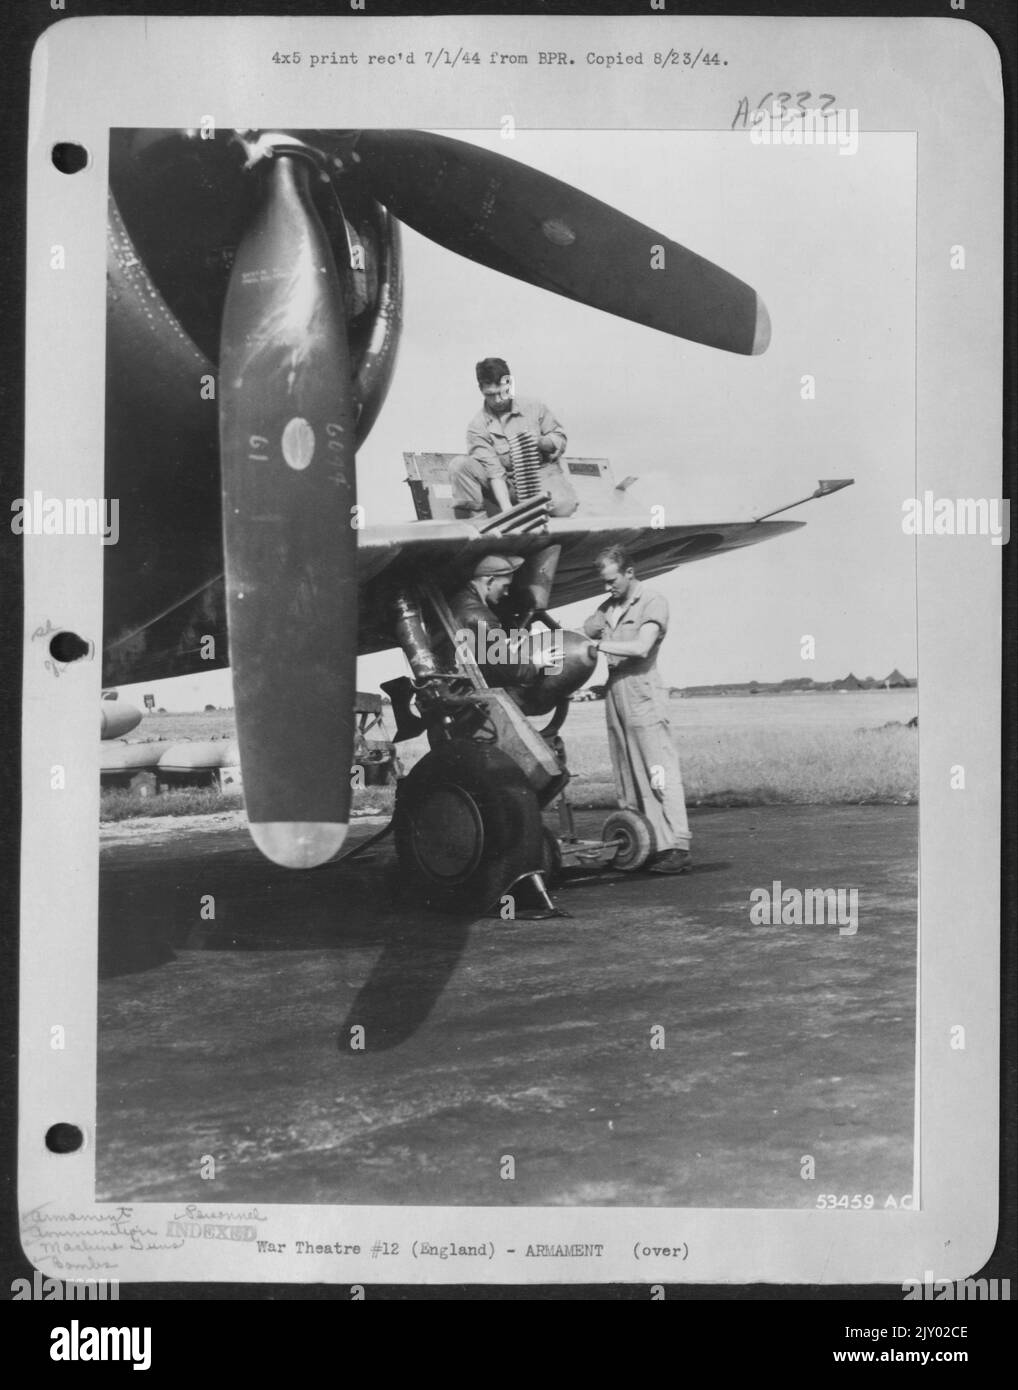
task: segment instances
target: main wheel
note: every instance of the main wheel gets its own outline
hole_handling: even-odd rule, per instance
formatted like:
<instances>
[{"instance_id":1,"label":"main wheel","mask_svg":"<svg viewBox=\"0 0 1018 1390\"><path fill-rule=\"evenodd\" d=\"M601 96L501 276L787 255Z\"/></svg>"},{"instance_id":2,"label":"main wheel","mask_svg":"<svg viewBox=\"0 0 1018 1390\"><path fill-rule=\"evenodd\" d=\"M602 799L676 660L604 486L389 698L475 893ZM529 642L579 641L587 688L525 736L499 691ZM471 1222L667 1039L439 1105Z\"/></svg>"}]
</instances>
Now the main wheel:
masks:
<instances>
[{"instance_id":1,"label":"main wheel","mask_svg":"<svg viewBox=\"0 0 1018 1390\"><path fill-rule=\"evenodd\" d=\"M601 834L602 840L606 843L616 842L620 845L617 853L610 866L625 872L634 872L644 866L657 849L656 835L652 824L641 813L628 809L620 809L608 817L604 823Z\"/></svg>"},{"instance_id":2,"label":"main wheel","mask_svg":"<svg viewBox=\"0 0 1018 1390\"><path fill-rule=\"evenodd\" d=\"M519 766L499 749L457 738L432 749L397 786L394 827L396 849L401 868L427 905L447 910L480 911L497 903L500 896L519 877L542 868L542 824L538 800Z\"/></svg>"}]
</instances>

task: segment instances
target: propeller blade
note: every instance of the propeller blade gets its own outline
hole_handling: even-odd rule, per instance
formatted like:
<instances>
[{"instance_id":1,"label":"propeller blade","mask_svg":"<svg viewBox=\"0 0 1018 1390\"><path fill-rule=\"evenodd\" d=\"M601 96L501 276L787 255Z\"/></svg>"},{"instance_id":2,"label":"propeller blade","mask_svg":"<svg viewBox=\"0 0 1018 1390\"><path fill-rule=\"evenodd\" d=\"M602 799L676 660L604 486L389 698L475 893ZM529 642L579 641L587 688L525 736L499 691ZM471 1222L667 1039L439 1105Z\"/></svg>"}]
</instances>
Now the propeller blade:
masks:
<instances>
[{"instance_id":1,"label":"propeller blade","mask_svg":"<svg viewBox=\"0 0 1018 1390\"><path fill-rule=\"evenodd\" d=\"M259 209L236 254L224 307L219 376L221 470L229 641L246 808L252 836L265 855L288 868L308 868L329 860L342 845L349 819L357 638L356 533L351 524L355 493L354 399L343 292L333 257L308 189L313 168L304 156L287 153L267 162L260 172L266 181Z\"/></svg>"},{"instance_id":2,"label":"propeller blade","mask_svg":"<svg viewBox=\"0 0 1018 1390\"><path fill-rule=\"evenodd\" d=\"M770 340L770 321L765 306L750 286L703 258L608 205L555 178L506 157L448 137L410 130L367 130L360 133L356 147L358 173L375 198L414 229L451 250L508 275L675 336L736 353L757 355L765 350Z\"/></svg>"}]
</instances>

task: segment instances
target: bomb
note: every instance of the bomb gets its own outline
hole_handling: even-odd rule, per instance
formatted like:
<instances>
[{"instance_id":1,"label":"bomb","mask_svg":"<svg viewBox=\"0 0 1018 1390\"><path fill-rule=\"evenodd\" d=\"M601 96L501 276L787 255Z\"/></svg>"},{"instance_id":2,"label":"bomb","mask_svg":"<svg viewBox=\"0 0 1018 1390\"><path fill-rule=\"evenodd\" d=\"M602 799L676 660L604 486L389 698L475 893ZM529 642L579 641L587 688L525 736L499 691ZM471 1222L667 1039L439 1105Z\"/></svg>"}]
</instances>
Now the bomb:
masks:
<instances>
[{"instance_id":1,"label":"bomb","mask_svg":"<svg viewBox=\"0 0 1018 1390\"><path fill-rule=\"evenodd\" d=\"M541 680L530 686L517 687L513 693L524 713L531 716L543 715L552 712L559 703L570 695L588 680L596 665L596 655L592 652L590 639L579 632L561 629L553 633L557 653L562 652L558 670L547 669ZM547 650L549 634L532 634L532 643L540 641L543 648Z\"/></svg>"}]
</instances>

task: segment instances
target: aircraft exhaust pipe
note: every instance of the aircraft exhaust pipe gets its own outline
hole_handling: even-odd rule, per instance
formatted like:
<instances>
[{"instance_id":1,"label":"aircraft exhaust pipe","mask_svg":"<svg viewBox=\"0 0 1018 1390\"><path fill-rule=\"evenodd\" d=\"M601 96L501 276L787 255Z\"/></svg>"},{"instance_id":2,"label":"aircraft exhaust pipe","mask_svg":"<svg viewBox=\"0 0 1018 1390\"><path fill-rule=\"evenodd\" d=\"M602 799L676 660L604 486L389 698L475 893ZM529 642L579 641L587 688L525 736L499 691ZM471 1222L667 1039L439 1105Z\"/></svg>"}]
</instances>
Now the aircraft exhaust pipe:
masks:
<instances>
[{"instance_id":1,"label":"aircraft exhaust pipe","mask_svg":"<svg viewBox=\"0 0 1018 1390\"><path fill-rule=\"evenodd\" d=\"M418 684L439 674L439 668L431 646L419 599L406 590L400 590L393 596L394 634L405 654Z\"/></svg>"}]
</instances>

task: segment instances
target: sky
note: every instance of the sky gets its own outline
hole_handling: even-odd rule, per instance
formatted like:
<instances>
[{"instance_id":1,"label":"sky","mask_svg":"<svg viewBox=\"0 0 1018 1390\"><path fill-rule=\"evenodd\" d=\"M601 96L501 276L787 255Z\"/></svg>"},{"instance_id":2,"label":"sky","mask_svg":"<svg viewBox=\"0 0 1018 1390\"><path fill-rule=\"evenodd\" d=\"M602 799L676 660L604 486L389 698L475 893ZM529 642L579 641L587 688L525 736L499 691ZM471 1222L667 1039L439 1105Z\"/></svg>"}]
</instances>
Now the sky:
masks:
<instances>
[{"instance_id":1,"label":"sky","mask_svg":"<svg viewBox=\"0 0 1018 1390\"><path fill-rule=\"evenodd\" d=\"M467 422L480 406L472 367L481 356L501 356L511 365L520 394L545 400L567 430L569 455L607 457L618 479L636 473L641 502L664 503L669 521L745 521L811 493L820 478L855 477L855 486L789 513L807 528L736 554L704 559L653 581L669 600L672 622L658 661L666 684L687 685L811 676L915 674L915 539L902 533L902 503L914 494L915 148L910 134L861 134L854 155L831 147L755 146L745 132L518 131L511 141L488 132L442 132L498 151L575 185L724 267L756 288L771 314L772 340L767 353L750 359L683 341L531 287L451 253L404 227L405 327L388 403L358 457L358 490L368 526L414 517L402 459L404 451L461 451ZM150 690L167 710L232 704L228 671L122 688L126 699ZM361 660L357 685L366 691L406 669L401 652ZM595 605L594 601L559 611L560 620L575 624ZM815 660L802 660L802 637L814 637ZM815 379L815 400L802 399L803 376Z\"/></svg>"}]
</instances>

